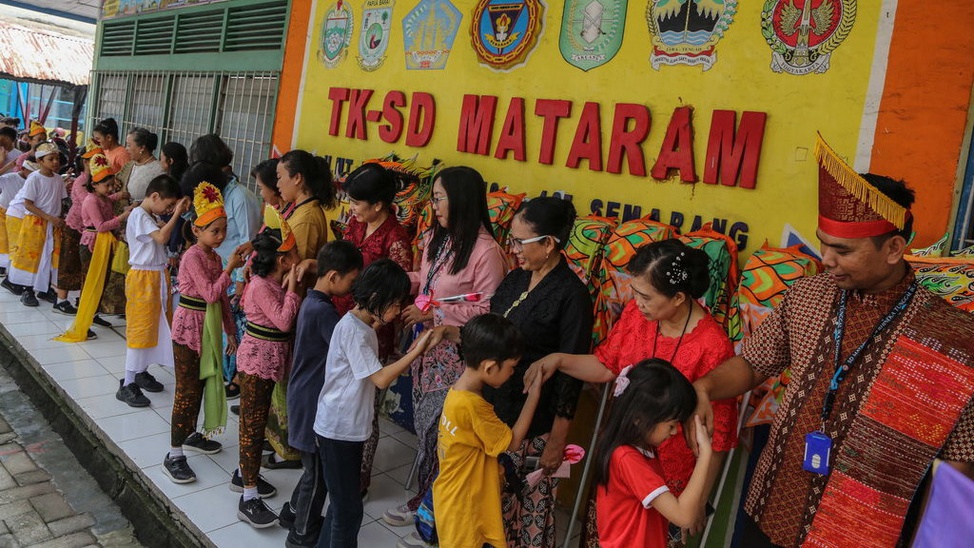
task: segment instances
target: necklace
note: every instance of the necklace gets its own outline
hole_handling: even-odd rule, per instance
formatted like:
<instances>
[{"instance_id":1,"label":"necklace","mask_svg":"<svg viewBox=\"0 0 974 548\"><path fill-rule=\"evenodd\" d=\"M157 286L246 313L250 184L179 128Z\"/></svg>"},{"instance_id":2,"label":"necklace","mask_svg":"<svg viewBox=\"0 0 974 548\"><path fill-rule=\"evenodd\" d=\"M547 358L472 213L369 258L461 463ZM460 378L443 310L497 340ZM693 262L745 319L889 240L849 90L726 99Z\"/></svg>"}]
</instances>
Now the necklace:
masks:
<instances>
[{"instance_id":1,"label":"necklace","mask_svg":"<svg viewBox=\"0 0 974 548\"><path fill-rule=\"evenodd\" d=\"M686 333L693 310L693 305L691 300L690 306L690 310L675 348L674 349L673 353L668 361L672 364L682 343L682 341ZM654 342L652 356L653 358L657 358L656 351L661 329L661 324L657 321L657 329L654 338Z\"/></svg>"}]
</instances>

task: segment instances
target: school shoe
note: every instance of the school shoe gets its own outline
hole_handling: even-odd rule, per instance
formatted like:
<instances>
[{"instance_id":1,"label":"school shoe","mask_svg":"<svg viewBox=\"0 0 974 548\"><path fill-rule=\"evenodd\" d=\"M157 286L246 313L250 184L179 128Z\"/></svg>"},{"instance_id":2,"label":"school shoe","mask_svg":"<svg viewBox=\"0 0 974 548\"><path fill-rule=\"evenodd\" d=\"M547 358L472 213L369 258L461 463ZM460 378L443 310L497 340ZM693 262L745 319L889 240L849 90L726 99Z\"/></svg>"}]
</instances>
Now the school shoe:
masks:
<instances>
[{"instance_id":1,"label":"school shoe","mask_svg":"<svg viewBox=\"0 0 974 548\"><path fill-rule=\"evenodd\" d=\"M196 481L196 475L188 464L185 456L170 457L168 452L163 463L164 464L163 471L174 483L181 484L190 483Z\"/></svg>"},{"instance_id":2,"label":"school shoe","mask_svg":"<svg viewBox=\"0 0 974 548\"><path fill-rule=\"evenodd\" d=\"M77 314L77 309L67 300L59 303L54 304L53 307L54 311L60 314L74 316Z\"/></svg>"},{"instance_id":3,"label":"school shoe","mask_svg":"<svg viewBox=\"0 0 974 548\"><path fill-rule=\"evenodd\" d=\"M258 496L265 498L270 498L276 495L277 491L275 487L259 475L258 477L257 484ZM240 475L239 469L235 469L232 475L229 489L234 492L242 493L244 489L242 478Z\"/></svg>"},{"instance_id":4,"label":"school shoe","mask_svg":"<svg viewBox=\"0 0 974 548\"><path fill-rule=\"evenodd\" d=\"M311 535L298 535L292 528L289 532L285 540L285 548L310 548L317 545L317 534ZM320 534L320 531L315 532Z\"/></svg>"},{"instance_id":5,"label":"school shoe","mask_svg":"<svg viewBox=\"0 0 974 548\"><path fill-rule=\"evenodd\" d=\"M151 374L146 371L144 371L135 375L135 383L143 390L154 393L162 392L164 388L162 384L155 379Z\"/></svg>"},{"instance_id":6,"label":"school shoe","mask_svg":"<svg viewBox=\"0 0 974 548\"><path fill-rule=\"evenodd\" d=\"M302 469L302 463L298 460L285 460L279 459L275 453L270 453L272 454L262 456L261 463L262 467L273 470L276 469Z\"/></svg>"},{"instance_id":7,"label":"school shoe","mask_svg":"<svg viewBox=\"0 0 974 548\"><path fill-rule=\"evenodd\" d=\"M231 405L230 408L230 412L235 415L239 416L240 412L240 405Z\"/></svg>"},{"instance_id":8,"label":"school shoe","mask_svg":"<svg viewBox=\"0 0 974 548\"><path fill-rule=\"evenodd\" d=\"M207 438L198 432L194 432L182 443L182 449L209 455L215 454L220 452L222 448L222 443Z\"/></svg>"},{"instance_id":9,"label":"school shoe","mask_svg":"<svg viewBox=\"0 0 974 548\"><path fill-rule=\"evenodd\" d=\"M92 320L93 324L103 327L109 328L112 327L112 323L104 319L99 315L95 315Z\"/></svg>"},{"instance_id":10,"label":"school shoe","mask_svg":"<svg viewBox=\"0 0 974 548\"><path fill-rule=\"evenodd\" d=\"M54 292L49 290L45 292L38 292L35 296L39 299L48 302L52 304L57 304L57 297Z\"/></svg>"},{"instance_id":11,"label":"school shoe","mask_svg":"<svg viewBox=\"0 0 974 548\"><path fill-rule=\"evenodd\" d=\"M97 339L97 334L95 333L90 329L88 329L87 332L86 336L86 340L93 340Z\"/></svg>"},{"instance_id":12,"label":"school shoe","mask_svg":"<svg viewBox=\"0 0 974 548\"><path fill-rule=\"evenodd\" d=\"M24 290L24 287L17 284L10 282L9 278L5 278L1 283L0 281L0 286L7 290L16 296L21 296Z\"/></svg>"},{"instance_id":13,"label":"school shoe","mask_svg":"<svg viewBox=\"0 0 974 548\"><path fill-rule=\"evenodd\" d=\"M7 275L7 271L6 268L2 267L0 267L0 277L4 277Z\"/></svg>"},{"instance_id":14,"label":"school shoe","mask_svg":"<svg viewBox=\"0 0 974 548\"><path fill-rule=\"evenodd\" d=\"M382 517L383 521L388 524L395 527L412 526L415 522L415 512L409 510L407 505L403 504L395 508L389 509L385 511Z\"/></svg>"},{"instance_id":15,"label":"school shoe","mask_svg":"<svg viewBox=\"0 0 974 548\"><path fill-rule=\"evenodd\" d=\"M125 403L132 407L148 407L151 403L149 399L143 395L139 386L135 382L128 385L123 385L125 379L119 379L119 388L116 394L116 399Z\"/></svg>"},{"instance_id":16,"label":"school shoe","mask_svg":"<svg viewBox=\"0 0 974 548\"><path fill-rule=\"evenodd\" d=\"M278 514L279 525L283 528L289 530L293 528L294 521L296 517L290 505L290 502L285 502Z\"/></svg>"},{"instance_id":17,"label":"school shoe","mask_svg":"<svg viewBox=\"0 0 974 548\"><path fill-rule=\"evenodd\" d=\"M31 288L24 289L20 300L23 305L29 307L38 307L39 303L37 298L34 292Z\"/></svg>"},{"instance_id":18,"label":"school shoe","mask_svg":"<svg viewBox=\"0 0 974 548\"><path fill-rule=\"evenodd\" d=\"M400 539L397 543L397 548L427 548L435 545L428 544L421 538L417 532L414 532L409 535Z\"/></svg>"},{"instance_id":19,"label":"school shoe","mask_svg":"<svg viewBox=\"0 0 974 548\"><path fill-rule=\"evenodd\" d=\"M244 500L242 495L238 505L238 509L237 518L256 528L265 528L273 526L278 523L278 517L262 500L259 496L249 500Z\"/></svg>"}]
</instances>

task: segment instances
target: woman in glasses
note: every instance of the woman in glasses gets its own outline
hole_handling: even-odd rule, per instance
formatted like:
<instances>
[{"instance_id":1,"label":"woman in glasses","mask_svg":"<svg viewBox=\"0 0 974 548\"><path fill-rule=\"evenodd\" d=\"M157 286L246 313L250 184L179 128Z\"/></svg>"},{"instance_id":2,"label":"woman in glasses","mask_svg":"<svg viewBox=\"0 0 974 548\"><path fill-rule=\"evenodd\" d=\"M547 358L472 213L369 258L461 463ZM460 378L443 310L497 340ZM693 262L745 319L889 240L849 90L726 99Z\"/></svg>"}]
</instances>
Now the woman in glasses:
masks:
<instances>
[{"instance_id":1,"label":"woman in glasses","mask_svg":"<svg viewBox=\"0 0 974 548\"><path fill-rule=\"evenodd\" d=\"M486 198L486 184L479 172L469 167L449 167L437 173L433 186L431 202L436 221L424 235L424 250L419 271L410 273L410 278L418 287L417 304L410 305L401 316L407 326L423 322L427 327L447 325L459 327L475 316L488 312L491 308L487 298L494 293L507 271L507 264L502 250L492 236ZM438 464L436 452L439 419L447 392L464 370L455 342L445 341L426 352L413 366L413 400L415 429L418 437L419 478L419 494L404 504L386 511L383 519L392 526L413 526L414 514L427 490L431 488ZM451 302L450 297L478 293L484 297L476 301Z\"/></svg>"},{"instance_id":2,"label":"woman in glasses","mask_svg":"<svg viewBox=\"0 0 974 548\"><path fill-rule=\"evenodd\" d=\"M505 316L517 326L526 341L525 351L511 378L498 389L484 388L484 399L493 404L498 417L510 426L515 423L525 402L523 376L530 364L546 355L557 352L577 354L590 352L593 320L593 304L587 288L570 268L561 251L568 240L577 214L571 202L555 197L541 197L525 202L512 221L509 243L520 267L507 275L491 299L491 311ZM558 480L550 476L562 463L568 430L574 415L582 382L562 373L557 373L543 386L540 399L525 440L511 455L522 476L537 469L543 469L543 477L539 483L518 493L505 493L503 499L504 522L509 547L555 547L554 505Z\"/></svg>"}]
</instances>

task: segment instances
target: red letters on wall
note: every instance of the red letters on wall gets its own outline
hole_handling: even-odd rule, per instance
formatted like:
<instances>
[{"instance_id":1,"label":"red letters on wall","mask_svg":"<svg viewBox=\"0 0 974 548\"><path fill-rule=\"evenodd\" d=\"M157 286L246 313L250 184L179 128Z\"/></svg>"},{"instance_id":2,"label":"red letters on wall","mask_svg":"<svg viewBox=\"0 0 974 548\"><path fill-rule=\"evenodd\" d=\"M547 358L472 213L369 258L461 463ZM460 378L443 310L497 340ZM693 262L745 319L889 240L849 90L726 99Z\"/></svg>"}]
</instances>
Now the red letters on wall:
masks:
<instances>
[{"instance_id":1,"label":"red letters on wall","mask_svg":"<svg viewBox=\"0 0 974 548\"><path fill-rule=\"evenodd\" d=\"M536 99L534 107L535 118L526 119L527 106L525 98L511 97L503 113L498 112L498 96L467 94L462 97L456 141L457 152L489 156L502 160L527 161L529 143L527 125L541 123L537 162L546 165L554 164L561 120L572 117L572 101L555 99ZM369 110L374 90L332 87L327 95L332 107L328 135L339 137L345 111L343 137L368 141L368 125L375 123L380 141L394 145L404 139L405 146L421 148L431 143L436 125L436 103L431 93L390 91L383 96L381 110ZM621 174L624 166L630 175L643 177L647 175L644 145L652 126L651 110L644 104L618 103L613 105L612 120L606 151L603 133L602 104L590 101L583 104L572 133L573 138L564 162L570 169L580 169L584 160L589 170ZM736 111L715 109L712 114L706 152L703 183L755 189L767 115L763 112L743 111L738 125ZM697 182L693 144L693 108L681 105L672 112L659 153L648 175L659 180L677 176L684 182ZM495 145L494 124L502 119Z\"/></svg>"}]
</instances>

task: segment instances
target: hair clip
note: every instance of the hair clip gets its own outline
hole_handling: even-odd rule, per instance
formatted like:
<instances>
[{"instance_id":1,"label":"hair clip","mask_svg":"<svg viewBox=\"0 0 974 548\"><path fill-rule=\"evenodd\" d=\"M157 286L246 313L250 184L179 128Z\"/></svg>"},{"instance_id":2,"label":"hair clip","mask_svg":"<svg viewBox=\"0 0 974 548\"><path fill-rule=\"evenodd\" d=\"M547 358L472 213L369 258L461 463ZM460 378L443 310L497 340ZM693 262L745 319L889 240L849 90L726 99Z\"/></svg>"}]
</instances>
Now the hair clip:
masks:
<instances>
[{"instance_id":1,"label":"hair clip","mask_svg":"<svg viewBox=\"0 0 974 548\"><path fill-rule=\"evenodd\" d=\"M624 367L614 381L614 386L613 397L619 397L627 389L630 383L628 376L629 371L634 367L634 364Z\"/></svg>"},{"instance_id":2,"label":"hair clip","mask_svg":"<svg viewBox=\"0 0 974 548\"><path fill-rule=\"evenodd\" d=\"M673 260L671 264L670 269L666 271L666 275L670 284L673 285L678 285L683 282L686 282L689 277L689 272L682 264L682 260L685 255L685 251L681 251Z\"/></svg>"}]
</instances>

